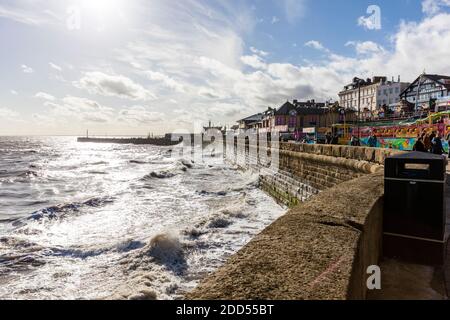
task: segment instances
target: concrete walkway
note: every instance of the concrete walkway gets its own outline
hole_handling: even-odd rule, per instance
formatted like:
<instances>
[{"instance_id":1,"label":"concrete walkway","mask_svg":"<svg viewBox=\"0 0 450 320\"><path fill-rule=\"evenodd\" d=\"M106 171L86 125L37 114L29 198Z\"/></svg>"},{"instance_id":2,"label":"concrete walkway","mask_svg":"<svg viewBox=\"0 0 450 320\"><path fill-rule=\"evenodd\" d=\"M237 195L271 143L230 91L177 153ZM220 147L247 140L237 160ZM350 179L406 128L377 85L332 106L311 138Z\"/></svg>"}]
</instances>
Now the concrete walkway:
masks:
<instances>
[{"instance_id":1,"label":"concrete walkway","mask_svg":"<svg viewBox=\"0 0 450 320\"><path fill-rule=\"evenodd\" d=\"M446 203L446 207L447 223L446 225L447 235L450 235L450 161L447 167L447 182ZM445 279L446 283L447 297L450 298L450 246L448 243L447 251L447 255L446 262L444 267Z\"/></svg>"},{"instance_id":2,"label":"concrete walkway","mask_svg":"<svg viewBox=\"0 0 450 320\"><path fill-rule=\"evenodd\" d=\"M385 259L380 264L382 271L382 290L369 292L368 298L374 300L401 300L405 299L422 300L437 300L448 299L450 296L450 246L448 246L446 262L443 268L437 267L413 264L391 259ZM450 234L450 162L447 168L447 185L446 196L447 234Z\"/></svg>"}]
</instances>

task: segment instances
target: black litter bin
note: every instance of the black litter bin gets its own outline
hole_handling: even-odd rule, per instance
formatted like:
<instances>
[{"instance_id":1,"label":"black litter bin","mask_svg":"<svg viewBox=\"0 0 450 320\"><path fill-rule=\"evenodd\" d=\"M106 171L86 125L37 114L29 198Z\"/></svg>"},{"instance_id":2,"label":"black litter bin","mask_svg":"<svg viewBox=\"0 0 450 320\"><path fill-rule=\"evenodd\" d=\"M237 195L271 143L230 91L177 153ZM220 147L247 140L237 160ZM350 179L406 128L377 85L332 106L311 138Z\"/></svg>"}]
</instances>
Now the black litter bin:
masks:
<instances>
[{"instance_id":1,"label":"black litter bin","mask_svg":"<svg viewBox=\"0 0 450 320\"><path fill-rule=\"evenodd\" d=\"M446 183L446 161L442 156L420 152L411 152L387 158L385 164L385 202L383 222L383 250L384 256L398 258L412 262L431 265L439 265L444 264L446 239L445 231L446 219L445 193Z\"/></svg>"}]
</instances>

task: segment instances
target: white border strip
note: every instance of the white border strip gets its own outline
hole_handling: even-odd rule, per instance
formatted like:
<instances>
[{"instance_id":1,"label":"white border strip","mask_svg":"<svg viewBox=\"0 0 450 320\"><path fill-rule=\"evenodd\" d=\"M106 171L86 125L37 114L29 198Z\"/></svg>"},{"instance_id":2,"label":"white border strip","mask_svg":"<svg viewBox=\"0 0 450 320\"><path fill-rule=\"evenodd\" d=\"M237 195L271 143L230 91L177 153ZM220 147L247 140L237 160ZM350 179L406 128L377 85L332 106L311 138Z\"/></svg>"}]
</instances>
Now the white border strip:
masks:
<instances>
[{"instance_id":1,"label":"white border strip","mask_svg":"<svg viewBox=\"0 0 450 320\"><path fill-rule=\"evenodd\" d=\"M392 233L390 233L384 232L385 235L393 236L398 237L407 238L416 240L420 240L425 241L438 243L443 244L445 244L445 240L439 240L424 238L411 236L398 234Z\"/></svg>"},{"instance_id":2,"label":"white border strip","mask_svg":"<svg viewBox=\"0 0 450 320\"><path fill-rule=\"evenodd\" d=\"M396 181L413 182L418 182L431 183L435 183L444 184L446 183L445 180L441 181L442 180L431 180L415 179L411 179L393 178L389 178L385 177L385 180L392 181Z\"/></svg>"}]
</instances>

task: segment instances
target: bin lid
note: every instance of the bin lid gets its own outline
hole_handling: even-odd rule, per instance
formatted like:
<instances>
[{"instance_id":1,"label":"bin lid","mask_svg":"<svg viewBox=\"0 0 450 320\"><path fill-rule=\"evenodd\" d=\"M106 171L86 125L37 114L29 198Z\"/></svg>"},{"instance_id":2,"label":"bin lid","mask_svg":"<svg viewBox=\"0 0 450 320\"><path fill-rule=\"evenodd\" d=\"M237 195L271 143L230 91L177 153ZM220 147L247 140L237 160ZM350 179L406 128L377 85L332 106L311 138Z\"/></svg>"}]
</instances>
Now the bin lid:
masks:
<instances>
[{"instance_id":1,"label":"bin lid","mask_svg":"<svg viewBox=\"0 0 450 320\"><path fill-rule=\"evenodd\" d=\"M440 182L445 180L446 172L446 165L444 156L421 152L409 152L405 153L399 154L386 158L385 165L385 179L393 178L398 179L423 180L436 181ZM416 164L421 166L415 166ZM426 165L425 167L420 165Z\"/></svg>"},{"instance_id":2,"label":"bin lid","mask_svg":"<svg viewBox=\"0 0 450 320\"><path fill-rule=\"evenodd\" d=\"M405 152L388 157L388 159L402 159L409 160L413 159L420 160L444 160L444 157L439 155L434 154L425 152Z\"/></svg>"}]
</instances>

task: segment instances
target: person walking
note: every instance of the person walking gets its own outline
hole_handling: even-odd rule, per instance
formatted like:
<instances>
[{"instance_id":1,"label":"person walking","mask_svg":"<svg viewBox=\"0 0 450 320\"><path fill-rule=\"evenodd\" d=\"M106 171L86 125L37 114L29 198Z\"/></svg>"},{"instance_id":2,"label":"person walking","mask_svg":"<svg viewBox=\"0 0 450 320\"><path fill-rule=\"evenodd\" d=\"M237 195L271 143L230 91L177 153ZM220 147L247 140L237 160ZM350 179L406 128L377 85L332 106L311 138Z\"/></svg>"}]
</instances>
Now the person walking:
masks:
<instances>
[{"instance_id":1,"label":"person walking","mask_svg":"<svg viewBox=\"0 0 450 320\"><path fill-rule=\"evenodd\" d=\"M423 141L425 148L426 152L431 152L432 145L432 141L429 134L425 133L424 132Z\"/></svg>"},{"instance_id":2,"label":"person walking","mask_svg":"<svg viewBox=\"0 0 450 320\"><path fill-rule=\"evenodd\" d=\"M368 140L368 146L372 148L376 148L378 143L378 142L377 138L375 134L372 134Z\"/></svg>"},{"instance_id":3,"label":"person walking","mask_svg":"<svg viewBox=\"0 0 450 320\"><path fill-rule=\"evenodd\" d=\"M436 135L432 142L432 153L437 155L441 155L445 153L445 152L443 148L442 141L440 135Z\"/></svg>"},{"instance_id":4,"label":"person walking","mask_svg":"<svg viewBox=\"0 0 450 320\"><path fill-rule=\"evenodd\" d=\"M327 132L326 137L326 144L332 144L333 137L332 136L330 132Z\"/></svg>"},{"instance_id":5,"label":"person walking","mask_svg":"<svg viewBox=\"0 0 450 320\"><path fill-rule=\"evenodd\" d=\"M448 149L448 156L450 160L450 131L447 135L446 139L448 143L449 148Z\"/></svg>"},{"instance_id":6,"label":"person walking","mask_svg":"<svg viewBox=\"0 0 450 320\"><path fill-rule=\"evenodd\" d=\"M338 145L339 143L339 137L337 133L335 133L332 139L332 140L331 144L334 145Z\"/></svg>"},{"instance_id":7,"label":"person walking","mask_svg":"<svg viewBox=\"0 0 450 320\"><path fill-rule=\"evenodd\" d=\"M425 145L423 141L423 137L424 137L423 135L419 137L418 138L416 142L413 147L413 151L420 152L428 152L425 147Z\"/></svg>"},{"instance_id":8,"label":"person walking","mask_svg":"<svg viewBox=\"0 0 450 320\"><path fill-rule=\"evenodd\" d=\"M360 143L358 138L354 136L352 136L351 141L351 146L360 146Z\"/></svg>"}]
</instances>

